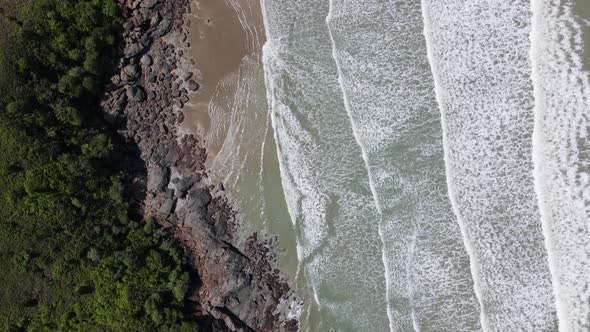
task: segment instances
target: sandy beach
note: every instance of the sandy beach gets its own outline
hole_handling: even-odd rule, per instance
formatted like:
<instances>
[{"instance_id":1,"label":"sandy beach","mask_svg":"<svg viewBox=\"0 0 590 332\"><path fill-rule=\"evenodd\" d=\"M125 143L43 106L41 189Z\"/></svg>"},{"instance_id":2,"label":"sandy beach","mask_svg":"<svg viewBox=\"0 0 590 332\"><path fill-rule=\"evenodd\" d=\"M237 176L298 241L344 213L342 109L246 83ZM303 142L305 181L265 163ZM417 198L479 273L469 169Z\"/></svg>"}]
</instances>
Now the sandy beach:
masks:
<instances>
[{"instance_id":1,"label":"sandy beach","mask_svg":"<svg viewBox=\"0 0 590 332\"><path fill-rule=\"evenodd\" d=\"M191 32L189 39L191 44L190 55L198 69L197 76L202 85L200 92L188 102L184 110L186 118L184 124L189 131L197 134L205 139L208 151L209 159L214 159L221 148L229 126L229 109L238 88L238 77L245 58L252 55L256 56L264 42L264 32L260 11L259 2L254 0L245 1L225 0L221 1L211 0L197 0L191 2L190 26Z\"/></svg>"},{"instance_id":2,"label":"sandy beach","mask_svg":"<svg viewBox=\"0 0 590 332\"><path fill-rule=\"evenodd\" d=\"M195 76L202 88L185 104L183 129L198 136L207 150L206 167L213 181L222 183L228 196L238 211L242 233L246 235L254 232L274 236L273 248L278 256L277 266L293 284L295 289L304 285L303 275L297 275L296 238L285 200L271 121L271 114L268 106L262 57L262 47L265 42L264 24L259 0L191 0L191 12L186 16L190 20L189 37L190 45L189 56L196 66Z\"/></svg>"}]
</instances>

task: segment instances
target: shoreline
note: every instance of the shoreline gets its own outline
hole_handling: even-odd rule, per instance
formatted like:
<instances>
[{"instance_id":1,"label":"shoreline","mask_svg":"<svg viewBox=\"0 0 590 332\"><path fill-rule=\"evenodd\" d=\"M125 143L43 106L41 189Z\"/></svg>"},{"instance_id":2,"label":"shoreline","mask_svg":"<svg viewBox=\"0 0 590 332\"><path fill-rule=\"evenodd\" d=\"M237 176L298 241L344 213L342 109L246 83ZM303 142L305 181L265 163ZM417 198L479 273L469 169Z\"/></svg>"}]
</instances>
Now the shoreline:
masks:
<instances>
[{"instance_id":1,"label":"shoreline","mask_svg":"<svg viewBox=\"0 0 590 332\"><path fill-rule=\"evenodd\" d=\"M199 88L197 71L188 55L191 47L188 37L188 21L186 17L190 10L190 3L186 0L155 0L143 1L119 0L123 8L124 26L123 36L125 45L118 72L113 75L105 97L101 104L106 119L113 125L141 159L134 162L145 163L128 180L134 190L128 194L132 200L129 208L147 218L154 217L185 250L189 264L194 269L196 282L191 289L190 304L187 308L205 329L213 331L268 331L273 330L294 331L298 330L298 321L289 314L294 310L294 294L282 275L273 265L276 256L269 250L272 246L269 240L260 240L259 234L253 234L247 238L244 250L238 249L234 241L238 227L235 208L228 201L222 184L213 184L205 167L207 155L202 142L181 127L185 117L181 110Z\"/></svg>"},{"instance_id":2,"label":"shoreline","mask_svg":"<svg viewBox=\"0 0 590 332\"><path fill-rule=\"evenodd\" d=\"M231 204L238 210L239 227L238 234L248 234L254 232L273 234L274 252L277 256L275 267L282 271L301 299L301 283L298 277L298 263L293 225L287 210L282 183L267 96L262 58L262 47L266 40L261 6L258 0L191 0L192 13L187 15L189 29L188 42L200 46L189 49L190 58L195 61L197 70L195 74L202 86L198 93L190 97L182 111L185 116L182 128L202 140L207 151L206 167L212 180L223 184ZM244 248L245 237L236 241Z\"/></svg>"}]
</instances>

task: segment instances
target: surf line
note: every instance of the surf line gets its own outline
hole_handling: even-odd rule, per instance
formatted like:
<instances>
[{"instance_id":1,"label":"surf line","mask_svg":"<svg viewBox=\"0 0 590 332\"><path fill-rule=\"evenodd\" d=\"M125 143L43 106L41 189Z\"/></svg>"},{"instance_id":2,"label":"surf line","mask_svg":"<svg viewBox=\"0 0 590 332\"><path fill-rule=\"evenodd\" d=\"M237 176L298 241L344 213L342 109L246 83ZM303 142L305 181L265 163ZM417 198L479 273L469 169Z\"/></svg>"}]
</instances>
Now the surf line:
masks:
<instances>
[{"instance_id":1,"label":"surf line","mask_svg":"<svg viewBox=\"0 0 590 332\"><path fill-rule=\"evenodd\" d=\"M338 77L338 81L343 98L345 109L350 122L354 138L361 150L361 154L367 171L370 189L376 209L381 219L383 218L382 209L373 178L366 147L363 143L358 132L358 129L353 118L349 101L344 86L342 71L340 62L338 60L336 46L336 42L332 31L330 27L330 23L333 18L334 0L329 0L329 10L325 20L332 47L332 56L336 66ZM387 306L387 313L390 329L390 331L393 331L393 319L392 306L389 299L390 285L390 278L388 270L387 255L385 249L385 241L382 230L380 220L378 228L378 232L382 243L382 259L384 267L385 288L386 290L385 298Z\"/></svg>"},{"instance_id":2,"label":"surf line","mask_svg":"<svg viewBox=\"0 0 590 332\"><path fill-rule=\"evenodd\" d=\"M436 67L433 39L430 33L432 30L432 23L427 3L428 0L421 0L422 13L424 24L424 32L427 50L427 55L433 77L435 90L435 96L441 115L441 121L445 168L448 194L454 213L457 217L466 251L470 259L470 269L474 284L474 291L480 306L480 323L484 331L492 331L484 314L484 308L481 290L479 282L476 258L469 236L465 222L463 219L456 200L456 194L454 190L454 183L452 177L452 169L449 158L449 143L447 139L447 132L445 108L442 101L442 97L445 93L443 88L440 85L440 75Z\"/></svg>"}]
</instances>

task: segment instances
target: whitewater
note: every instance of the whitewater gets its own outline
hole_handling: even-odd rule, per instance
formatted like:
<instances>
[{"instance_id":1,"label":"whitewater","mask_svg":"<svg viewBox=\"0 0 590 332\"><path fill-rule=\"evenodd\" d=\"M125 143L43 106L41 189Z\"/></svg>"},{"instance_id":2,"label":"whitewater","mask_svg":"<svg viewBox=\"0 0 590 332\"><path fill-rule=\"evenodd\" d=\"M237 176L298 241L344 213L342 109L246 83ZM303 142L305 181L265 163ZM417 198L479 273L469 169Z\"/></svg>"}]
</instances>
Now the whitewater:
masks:
<instances>
[{"instance_id":1,"label":"whitewater","mask_svg":"<svg viewBox=\"0 0 590 332\"><path fill-rule=\"evenodd\" d=\"M584 39L590 20L580 16L572 0L261 0L266 40L260 54L243 63L244 88L237 87L240 97L232 104L233 122L223 127L230 135L213 164L231 166L227 181L238 190L248 179L243 163L254 165L246 170L258 174L252 187L264 191L275 190L264 174L273 171L263 160L270 154L277 155L281 194L272 193L273 201L260 203L262 210L284 199L289 216L265 217L265 227L288 222L296 251L295 276L305 284L297 290L306 301L301 330L308 331L590 331L590 77ZM267 108L260 107L257 62L262 61ZM228 149L257 161L237 163ZM242 200L247 203L258 199L250 190ZM260 150L239 149L242 141Z\"/></svg>"},{"instance_id":2,"label":"whitewater","mask_svg":"<svg viewBox=\"0 0 590 332\"><path fill-rule=\"evenodd\" d=\"M535 175L540 206L556 296L557 311L560 331L581 331L590 329L590 247L588 223L590 216L590 75L584 62L583 21L575 17L573 1L567 1L561 6L561 1L547 0L532 2L533 26L531 57L533 64L533 80L535 87L535 130L533 140L534 151ZM590 25L587 20L584 24L586 28Z\"/></svg>"}]
</instances>

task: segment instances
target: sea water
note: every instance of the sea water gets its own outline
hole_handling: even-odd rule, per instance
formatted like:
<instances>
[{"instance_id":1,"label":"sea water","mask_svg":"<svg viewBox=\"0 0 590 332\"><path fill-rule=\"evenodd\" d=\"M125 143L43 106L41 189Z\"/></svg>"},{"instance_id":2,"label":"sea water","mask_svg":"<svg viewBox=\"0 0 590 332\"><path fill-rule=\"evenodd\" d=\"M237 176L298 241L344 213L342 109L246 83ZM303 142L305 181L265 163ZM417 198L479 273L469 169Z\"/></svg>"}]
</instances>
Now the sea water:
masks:
<instances>
[{"instance_id":1,"label":"sea water","mask_svg":"<svg viewBox=\"0 0 590 332\"><path fill-rule=\"evenodd\" d=\"M263 5L268 41L264 48L264 59L270 104L281 163L281 173L291 216L298 230L298 250L300 265L313 289L316 301L326 314L330 326L338 330L419 330L480 330L480 312L460 229L447 194L442 131L426 49L420 3L404 1L319 1L297 2L265 1Z\"/></svg>"},{"instance_id":2,"label":"sea water","mask_svg":"<svg viewBox=\"0 0 590 332\"><path fill-rule=\"evenodd\" d=\"M532 48L530 54L533 64L533 81L535 89L535 128L533 144L536 184L553 278L560 331L581 331L590 329L590 231L588 227L590 216L590 76L584 49L584 38L590 24L590 4L584 1L533 0L532 5L533 21Z\"/></svg>"},{"instance_id":3,"label":"sea water","mask_svg":"<svg viewBox=\"0 0 590 332\"><path fill-rule=\"evenodd\" d=\"M589 56L583 45L589 38L590 6L582 0L438 0L263 0L224 0L247 46L219 77L200 105L207 115L207 128L200 130L210 152L209 166L215 179L223 182L248 228L278 235L278 245L286 250L279 261L305 306L300 328L305 331L556 331L588 330L590 273L587 222L590 218Z\"/></svg>"},{"instance_id":4,"label":"sea water","mask_svg":"<svg viewBox=\"0 0 590 332\"><path fill-rule=\"evenodd\" d=\"M300 268L308 281L316 302L322 312L325 330L387 330L389 325L387 313L385 276L381 255L382 245L378 231L379 219L361 149L355 141L353 129L348 117L338 80L337 69L332 57L332 47L325 19L329 10L329 2L310 0L297 2L285 1L263 1L268 40L264 48L264 60L269 101L280 159L282 180L292 221L296 227Z\"/></svg>"},{"instance_id":5,"label":"sea water","mask_svg":"<svg viewBox=\"0 0 590 332\"><path fill-rule=\"evenodd\" d=\"M502 0L480 1L448 0L444 1L426 0L424 6L430 56L443 123L449 190L459 222L464 230L466 246L470 254L474 282L482 308L482 324L484 329L502 331L526 330L537 331L554 330L556 322L554 298L534 184L532 154L532 137L534 125L534 100L530 57L531 9L529 0L507 1Z\"/></svg>"},{"instance_id":6,"label":"sea water","mask_svg":"<svg viewBox=\"0 0 590 332\"><path fill-rule=\"evenodd\" d=\"M480 329L480 310L475 296L468 258L457 220L452 210L447 191L440 113L435 98L432 74L428 62L420 1L353 0L345 1L331 0L327 22L332 38L333 56L338 68L339 80L349 117L354 129L356 141L362 149L380 218L379 228L383 245L383 257L386 270L388 308L392 330L409 330L434 331L449 330L472 331Z\"/></svg>"}]
</instances>

